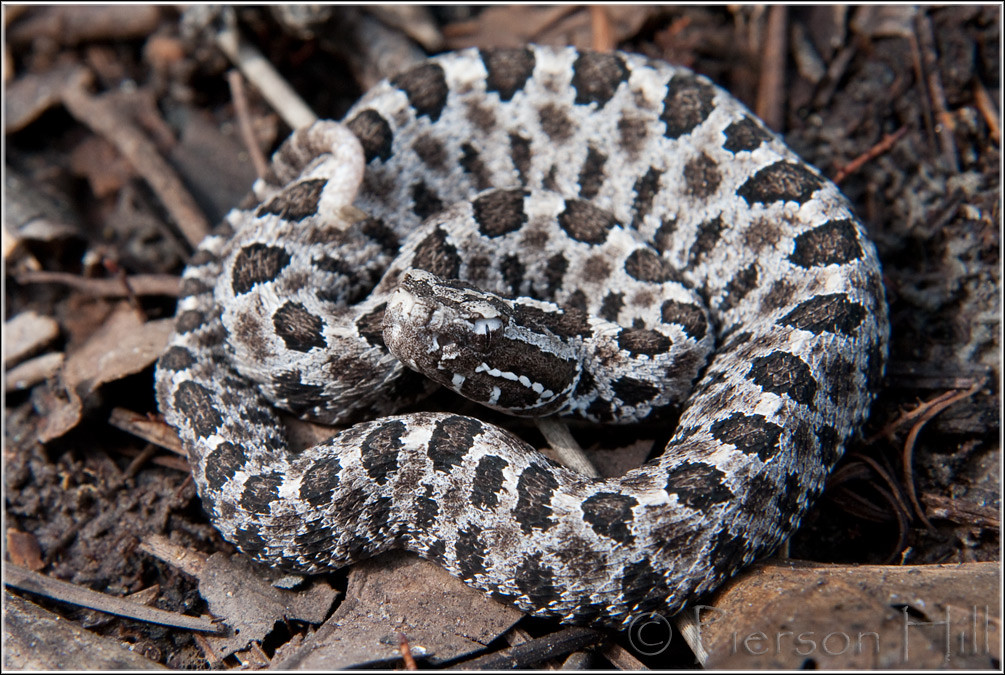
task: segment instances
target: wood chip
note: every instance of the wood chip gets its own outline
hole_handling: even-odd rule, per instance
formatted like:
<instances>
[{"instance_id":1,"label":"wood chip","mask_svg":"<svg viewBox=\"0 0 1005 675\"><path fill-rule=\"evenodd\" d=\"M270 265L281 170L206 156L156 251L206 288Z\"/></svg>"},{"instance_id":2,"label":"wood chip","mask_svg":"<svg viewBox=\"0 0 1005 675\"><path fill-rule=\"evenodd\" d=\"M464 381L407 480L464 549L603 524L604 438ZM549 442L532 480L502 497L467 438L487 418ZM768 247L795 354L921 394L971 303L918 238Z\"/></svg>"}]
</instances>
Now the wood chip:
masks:
<instances>
[{"instance_id":1,"label":"wood chip","mask_svg":"<svg viewBox=\"0 0 1005 675\"><path fill-rule=\"evenodd\" d=\"M61 103L63 89L89 85L92 77L88 70L75 63L68 63L53 68L38 74L28 73L10 83L6 88L4 99L4 132L10 134L25 128L50 108Z\"/></svg>"},{"instance_id":2,"label":"wood chip","mask_svg":"<svg viewBox=\"0 0 1005 675\"><path fill-rule=\"evenodd\" d=\"M32 602L4 590L4 615L3 664L4 670L41 670L71 672L88 670L101 671L125 671L161 669L165 667L134 652L117 640L102 636L82 628L77 624L44 609Z\"/></svg>"},{"instance_id":3,"label":"wood chip","mask_svg":"<svg viewBox=\"0 0 1005 675\"><path fill-rule=\"evenodd\" d=\"M706 669L900 669L939 668L950 664L955 668L994 668L1001 657L1000 563L982 563L906 566L840 565L793 561L771 561L753 567L716 593L706 605L695 605L688 610L698 619L700 647L708 654Z\"/></svg>"},{"instance_id":4,"label":"wood chip","mask_svg":"<svg viewBox=\"0 0 1005 675\"><path fill-rule=\"evenodd\" d=\"M55 377L63 365L64 355L60 352L50 352L26 361L7 371L4 378L5 385L9 391L17 391L29 389L39 383Z\"/></svg>"},{"instance_id":5,"label":"wood chip","mask_svg":"<svg viewBox=\"0 0 1005 675\"><path fill-rule=\"evenodd\" d=\"M9 527L6 534L7 544L7 551L11 562L33 571L37 571L43 568L44 564L41 554L41 547L33 534L20 531Z\"/></svg>"},{"instance_id":6,"label":"wood chip","mask_svg":"<svg viewBox=\"0 0 1005 675\"><path fill-rule=\"evenodd\" d=\"M402 552L394 552L354 565L350 570L346 598L327 622L299 648L275 659L274 667L280 669L342 669L364 664L395 664L401 661L399 633L406 635L412 656L434 665L475 653L504 633L524 615L513 607L502 605L467 586L438 566Z\"/></svg>"},{"instance_id":7,"label":"wood chip","mask_svg":"<svg viewBox=\"0 0 1005 675\"><path fill-rule=\"evenodd\" d=\"M63 435L79 422L82 410L82 401L102 385L136 373L150 366L164 350L174 325L173 319L142 322L127 303L121 303L96 332L79 348L67 354L62 373L62 383L66 396L62 406L56 405L49 412L39 430L39 440L44 443Z\"/></svg>"},{"instance_id":8,"label":"wood chip","mask_svg":"<svg viewBox=\"0 0 1005 675\"><path fill-rule=\"evenodd\" d=\"M4 367L8 368L21 361L28 356L39 351L53 341L59 335L59 326L55 320L50 317L41 315L36 312L29 310L20 313L4 322L2 351Z\"/></svg>"}]
</instances>

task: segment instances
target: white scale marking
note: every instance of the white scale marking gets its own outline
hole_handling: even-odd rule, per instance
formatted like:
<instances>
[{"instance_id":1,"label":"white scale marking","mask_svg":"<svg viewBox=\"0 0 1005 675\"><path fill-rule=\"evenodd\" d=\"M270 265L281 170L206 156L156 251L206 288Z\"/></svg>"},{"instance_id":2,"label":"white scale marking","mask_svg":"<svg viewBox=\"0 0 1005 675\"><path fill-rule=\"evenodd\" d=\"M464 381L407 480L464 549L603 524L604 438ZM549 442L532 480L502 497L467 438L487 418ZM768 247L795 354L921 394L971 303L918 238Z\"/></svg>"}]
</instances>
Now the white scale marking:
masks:
<instances>
[{"instance_id":1,"label":"white scale marking","mask_svg":"<svg viewBox=\"0 0 1005 675\"><path fill-rule=\"evenodd\" d=\"M513 381L518 382L525 387L529 388L539 395L550 397L555 394L550 390L545 390L543 385L538 382L533 382L526 376L507 371L502 371L496 368L490 368L486 363L482 362L475 370L476 373L483 372L487 374L491 377L499 377Z\"/></svg>"}]
</instances>

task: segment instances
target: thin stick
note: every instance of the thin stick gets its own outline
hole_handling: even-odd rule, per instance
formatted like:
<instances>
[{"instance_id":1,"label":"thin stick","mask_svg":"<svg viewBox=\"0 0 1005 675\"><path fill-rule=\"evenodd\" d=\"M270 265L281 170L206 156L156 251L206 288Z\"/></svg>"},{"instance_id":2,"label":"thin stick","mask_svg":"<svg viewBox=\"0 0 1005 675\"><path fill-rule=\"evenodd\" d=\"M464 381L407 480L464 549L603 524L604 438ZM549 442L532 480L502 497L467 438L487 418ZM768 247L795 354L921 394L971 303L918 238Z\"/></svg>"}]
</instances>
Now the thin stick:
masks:
<instances>
[{"instance_id":1,"label":"thin stick","mask_svg":"<svg viewBox=\"0 0 1005 675\"><path fill-rule=\"evenodd\" d=\"M42 575L8 561L4 568L4 581L5 585L72 604L141 621L191 630L219 634L223 629L208 618L194 617L166 611L144 605L125 599L96 592L77 585Z\"/></svg>"},{"instance_id":2,"label":"thin stick","mask_svg":"<svg viewBox=\"0 0 1005 675\"><path fill-rule=\"evenodd\" d=\"M833 180L834 183L838 185L850 175L854 173L867 163L882 154L890 150L907 132L907 127L903 126L893 133L885 135L881 140L868 150L857 157L839 169Z\"/></svg>"},{"instance_id":3,"label":"thin stick","mask_svg":"<svg viewBox=\"0 0 1005 675\"><path fill-rule=\"evenodd\" d=\"M995 143L1000 145L1001 138L1000 119L995 107L986 90L979 80L975 80L974 89L975 104L980 112L989 128L989 134L991 138Z\"/></svg>"},{"instance_id":4,"label":"thin stick","mask_svg":"<svg viewBox=\"0 0 1005 675\"><path fill-rule=\"evenodd\" d=\"M755 107L757 115L772 129L780 132L784 125L784 81L785 59L787 48L787 10L785 6L775 5L770 8L766 35L762 47L762 53L760 77Z\"/></svg>"},{"instance_id":5,"label":"thin stick","mask_svg":"<svg viewBox=\"0 0 1005 675\"><path fill-rule=\"evenodd\" d=\"M865 444L870 445L882 437L893 439L893 434L899 427L907 422L917 418L926 413L932 406L937 404L954 395L956 391L946 391L932 399L919 404L911 410L902 413L893 421L889 423L880 431L866 439ZM973 378L964 378L970 382L970 386L974 386L975 382ZM956 389L962 389L962 386Z\"/></svg>"},{"instance_id":6,"label":"thin stick","mask_svg":"<svg viewBox=\"0 0 1005 675\"><path fill-rule=\"evenodd\" d=\"M108 420L109 424L177 454L182 457L187 457L187 453L184 449L175 431L163 421L139 414L124 408L118 407L112 410Z\"/></svg>"},{"instance_id":7,"label":"thin stick","mask_svg":"<svg viewBox=\"0 0 1005 675\"><path fill-rule=\"evenodd\" d=\"M104 268L110 273L114 274L124 290L127 302L136 314L141 322L146 322L148 318L140 303L124 269L119 266L113 259L105 257L102 261Z\"/></svg>"},{"instance_id":8,"label":"thin stick","mask_svg":"<svg viewBox=\"0 0 1005 675\"><path fill-rule=\"evenodd\" d=\"M405 634L401 632L398 633L399 641L399 647L402 657L405 669L412 671L419 670L411 650L409 642Z\"/></svg>"},{"instance_id":9,"label":"thin stick","mask_svg":"<svg viewBox=\"0 0 1005 675\"><path fill-rule=\"evenodd\" d=\"M68 111L79 121L111 143L152 189L171 216L178 228L193 247L199 244L211 228L205 217L177 174L163 158L153 143L128 119L120 113L118 104L109 98L92 96L81 87L69 87L62 92L62 100Z\"/></svg>"},{"instance_id":10,"label":"thin stick","mask_svg":"<svg viewBox=\"0 0 1005 675\"><path fill-rule=\"evenodd\" d=\"M262 95L292 129L297 129L309 126L317 120L317 116L260 52L241 38L231 21L224 20L224 26L215 37L217 45L251 83L253 83Z\"/></svg>"},{"instance_id":11,"label":"thin stick","mask_svg":"<svg viewBox=\"0 0 1005 675\"><path fill-rule=\"evenodd\" d=\"M268 163L259 145L252 126L246 93L243 84L243 78L239 72L232 70L226 74L234 103L238 127L258 177L262 178L268 173Z\"/></svg>"},{"instance_id":12,"label":"thin stick","mask_svg":"<svg viewBox=\"0 0 1005 675\"><path fill-rule=\"evenodd\" d=\"M915 424L910 431L905 442L903 453L904 480L908 495L916 513L929 530L933 530L934 528L922 509L915 491L912 459L915 442L923 426L929 421L952 404L971 396L983 386L983 380L964 391L953 395L932 406Z\"/></svg>"},{"instance_id":13,"label":"thin stick","mask_svg":"<svg viewBox=\"0 0 1005 675\"><path fill-rule=\"evenodd\" d=\"M566 424L554 418L535 418L536 424L550 446L555 452L560 462L566 466L580 473L590 477L600 477L600 475L569 431Z\"/></svg>"},{"instance_id":14,"label":"thin stick","mask_svg":"<svg viewBox=\"0 0 1005 675\"><path fill-rule=\"evenodd\" d=\"M590 5L589 10L591 25L591 34L592 38L591 43L592 48L597 51L611 51L615 46L611 27L611 23L604 7L599 5Z\"/></svg>"},{"instance_id":15,"label":"thin stick","mask_svg":"<svg viewBox=\"0 0 1005 675\"><path fill-rule=\"evenodd\" d=\"M915 27L922 63L926 72L925 80L934 115L936 135L940 143L942 154L949 169L959 172L957 148L953 134L954 124L952 116L947 110L945 95L938 67L935 42L930 19L924 11L919 11L915 17Z\"/></svg>"},{"instance_id":16,"label":"thin stick","mask_svg":"<svg viewBox=\"0 0 1005 675\"><path fill-rule=\"evenodd\" d=\"M128 276L128 285L124 284L122 278L110 279L100 279L84 277L68 273L42 270L26 270L17 274L15 278L19 284L52 283L66 285L93 296L114 298L127 297L130 290L137 296L161 295L175 298L180 292L180 280L177 276L156 274Z\"/></svg>"}]
</instances>

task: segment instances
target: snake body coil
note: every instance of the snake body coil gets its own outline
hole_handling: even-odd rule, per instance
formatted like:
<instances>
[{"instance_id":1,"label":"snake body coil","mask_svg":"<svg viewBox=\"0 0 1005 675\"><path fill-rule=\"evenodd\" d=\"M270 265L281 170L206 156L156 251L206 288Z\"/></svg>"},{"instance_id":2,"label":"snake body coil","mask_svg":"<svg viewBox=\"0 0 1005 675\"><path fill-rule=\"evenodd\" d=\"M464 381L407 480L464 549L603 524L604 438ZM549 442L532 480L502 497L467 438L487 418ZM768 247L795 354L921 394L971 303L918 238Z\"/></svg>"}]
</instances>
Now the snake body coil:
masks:
<instances>
[{"instance_id":1,"label":"snake body coil","mask_svg":"<svg viewBox=\"0 0 1005 675\"><path fill-rule=\"evenodd\" d=\"M634 55L532 47L444 54L372 89L347 114L345 125L358 138L366 163L354 208L343 208L357 186L343 126L325 122L295 133L278 152L256 208L235 211L198 249L186 270L175 335L157 367L157 395L166 419L182 436L204 506L226 538L260 560L308 572L324 571L393 548L405 548L442 565L464 581L532 614L624 626L640 610L672 611L778 545L795 528L866 412L883 369L888 331L880 270L875 251L836 187L801 161L739 103L700 75ZM631 422L671 405L681 409L674 434L661 456L619 478L593 480L556 465L511 434L470 417L432 412L376 417L300 453L290 451L275 407L334 424L387 414L429 391L430 383L403 363L475 400L524 415L573 414L599 421Z\"/></svg>"}]
</instances>

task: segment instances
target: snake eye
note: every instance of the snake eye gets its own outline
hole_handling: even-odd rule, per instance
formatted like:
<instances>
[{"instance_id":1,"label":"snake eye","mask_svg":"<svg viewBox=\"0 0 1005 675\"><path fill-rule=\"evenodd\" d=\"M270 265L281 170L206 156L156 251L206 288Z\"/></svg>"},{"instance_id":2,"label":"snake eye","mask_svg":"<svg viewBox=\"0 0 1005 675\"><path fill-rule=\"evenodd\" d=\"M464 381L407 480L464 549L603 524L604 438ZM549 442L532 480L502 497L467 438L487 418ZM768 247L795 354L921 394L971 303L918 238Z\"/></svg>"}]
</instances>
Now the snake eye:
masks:
<instances>
[{"instance_id":1,"label":"snake eye","mask_svg":"<svg viewBox=\"0 0 1005 675\"><path fill-rule=\"evenodd\" d=\"M492 337L502 329L502 322L499 318L493 317L491 318L480 318L475 320L472 326L471 333L471 348L481 353L487 353L490 349L494 341Z\"/></svg>"}]
</instances>

